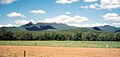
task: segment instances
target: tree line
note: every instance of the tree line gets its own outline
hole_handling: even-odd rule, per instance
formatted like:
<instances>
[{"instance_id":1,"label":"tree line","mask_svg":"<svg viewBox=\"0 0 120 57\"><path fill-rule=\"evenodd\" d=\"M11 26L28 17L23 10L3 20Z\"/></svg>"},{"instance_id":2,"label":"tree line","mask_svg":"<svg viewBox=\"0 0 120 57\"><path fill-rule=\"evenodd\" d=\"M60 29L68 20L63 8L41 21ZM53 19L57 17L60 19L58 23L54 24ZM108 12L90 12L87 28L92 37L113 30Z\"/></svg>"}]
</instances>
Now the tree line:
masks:
<instances>
[{"instance_id":1,"label":"tree line","mask_svg":"<svg viewBox=\"0 0 120 57\"><path fill-rule=\"evenodd\" d=\"M13 31L15 32L4 30L0 30L0 40L42 40L40 41L44 40L42 41L47 40L45 41L50 40L65 41L120 41L120 32L115 33L105 32L97 32L87 31L83 32L81 31L75 32L71 32L57 31L49 31L41 32L37 32L33 31L35 32L31 31Z\"/></svg>"}]
</instances>

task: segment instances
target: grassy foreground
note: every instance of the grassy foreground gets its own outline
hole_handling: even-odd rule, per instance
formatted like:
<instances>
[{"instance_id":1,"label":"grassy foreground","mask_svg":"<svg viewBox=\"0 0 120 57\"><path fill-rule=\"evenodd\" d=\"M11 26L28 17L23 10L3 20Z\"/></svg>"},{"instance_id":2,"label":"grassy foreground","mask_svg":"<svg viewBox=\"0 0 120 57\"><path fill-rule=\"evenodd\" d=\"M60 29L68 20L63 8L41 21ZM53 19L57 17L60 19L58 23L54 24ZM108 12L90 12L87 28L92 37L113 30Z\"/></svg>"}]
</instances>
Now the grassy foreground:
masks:
<instances>
[{"instance_id":1,"label":"grassy foreground","mask_svg":"<svg viewBox=\"0 0 120 57\"><path fill-rule=\"evenodd\" d=\"M120 42L108 41L0 41L0 45L3 46L45 46L58 47L79 47L92 48L120 48Z\"/></svg>"}]
</instances>

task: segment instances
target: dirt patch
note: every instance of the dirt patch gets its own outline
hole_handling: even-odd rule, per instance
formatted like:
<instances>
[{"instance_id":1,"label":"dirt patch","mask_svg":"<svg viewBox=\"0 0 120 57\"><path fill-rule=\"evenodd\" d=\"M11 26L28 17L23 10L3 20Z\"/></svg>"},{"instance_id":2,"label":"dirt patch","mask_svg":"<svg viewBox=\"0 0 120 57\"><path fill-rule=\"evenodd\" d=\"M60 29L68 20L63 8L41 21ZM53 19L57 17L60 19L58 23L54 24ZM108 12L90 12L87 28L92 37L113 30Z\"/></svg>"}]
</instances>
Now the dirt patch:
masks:
<instances>
[{"instance_id":1,"label":"dirt patch","mask_svg":"<svg viewBox=\"0 0 120 57\"><path fill-rule=\"evenodd\" d=\"M0 46L0 56L3 57L24 57L24 51L26 51L26 57L120 57L120 49L108 48L76 48L62 47L47 47L33 46Z\"/></svg>"}]
</instances>

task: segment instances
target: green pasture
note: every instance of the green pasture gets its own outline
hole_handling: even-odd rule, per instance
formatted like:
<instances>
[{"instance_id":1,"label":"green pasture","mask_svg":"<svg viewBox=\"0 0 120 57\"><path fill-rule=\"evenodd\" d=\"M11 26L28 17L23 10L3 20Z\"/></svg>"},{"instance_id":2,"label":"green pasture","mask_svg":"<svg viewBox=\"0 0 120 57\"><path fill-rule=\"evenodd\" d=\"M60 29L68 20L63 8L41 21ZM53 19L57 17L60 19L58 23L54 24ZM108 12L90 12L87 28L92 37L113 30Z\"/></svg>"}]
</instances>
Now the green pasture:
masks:
<instances>
[{"instance_id":1,"label":"green pasture","mask_svg":"<svg viewBox=\"0 0 120 57\"><path fill-rule=\"evenodd\" d=\"M44 46L57 47L75 47L88 48L120 48L120 42L112 41L0 41L0 46Z\"/></svg>"}]
</instances>

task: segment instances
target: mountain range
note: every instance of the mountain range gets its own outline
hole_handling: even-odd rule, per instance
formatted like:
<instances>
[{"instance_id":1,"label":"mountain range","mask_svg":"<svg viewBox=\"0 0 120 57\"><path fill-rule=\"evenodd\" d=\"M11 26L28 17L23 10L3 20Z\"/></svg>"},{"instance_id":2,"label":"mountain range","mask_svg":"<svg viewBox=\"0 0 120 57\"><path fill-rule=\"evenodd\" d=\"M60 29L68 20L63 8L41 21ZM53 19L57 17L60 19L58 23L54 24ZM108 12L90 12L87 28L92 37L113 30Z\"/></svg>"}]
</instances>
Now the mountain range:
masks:
<instances>
[{"instance_id":1,"label":"mountain range","mask_svg":"<svg viewBox=\"0 0 120 57\"><path fill-rule=\"evenodd\" d=\"M38 23L34 24L31 22L30 22L24 25L22 25L18 27L1 27L0 30L3 29L11 31L15 31L19 30L24 31L45 31L58 30L74 30L72 31L77 30L75 31L80 30L84 30L85 31L90 30L94 31L92 30L97 31L111 32L120 32L120 28L115 27L113 26L107 25L103 26L89 27L83 27L85 28L79 27L69 26L65 24L61 23Z\"/></svg>"},{"instance_id":2,"label":"mountain range","mask_svg":"<svg viewBox=\"0 0 120 57\"><path fill-rule=\"evenodd\" d=\"M65 24L61 23L38 23L34 24L31 22L28 23L24 25L18 26L20 27L1 27L0 29L3 29L11 31L15 31L19 30L24 31L37 31L50 30L62 30L67 29L76 28L73 26L69 26Z\"/></svg>"}]
</instances>

